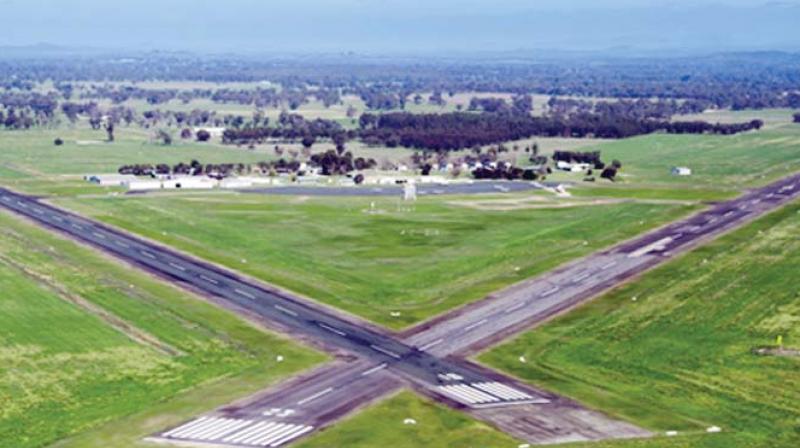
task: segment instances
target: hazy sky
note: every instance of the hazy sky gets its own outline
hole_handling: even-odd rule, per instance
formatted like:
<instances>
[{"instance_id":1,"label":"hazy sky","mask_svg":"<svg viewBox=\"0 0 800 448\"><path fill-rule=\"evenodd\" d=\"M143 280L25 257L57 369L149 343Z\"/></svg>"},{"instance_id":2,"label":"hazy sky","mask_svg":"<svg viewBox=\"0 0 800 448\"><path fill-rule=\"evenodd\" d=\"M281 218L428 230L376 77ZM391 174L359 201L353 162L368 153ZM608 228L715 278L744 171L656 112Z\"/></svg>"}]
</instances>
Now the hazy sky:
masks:
<instances>
[{"instance_id":1,"label":"hazy sky","mask_svg":"<svg viewBox=\"0 0 800 448\"><path fill-rule=\"evenodd\" d=\"M634 0L286 0L0 0L0 46L15 46L45 43L67 46L177 50L208 52L311 52L354 51L367 53L466 51L495 51L527 49L595 50L612 48L627 49L718 50L767 49L800 50L800 0L779 1L725 0Z\"/></svg>"}]
</instances>

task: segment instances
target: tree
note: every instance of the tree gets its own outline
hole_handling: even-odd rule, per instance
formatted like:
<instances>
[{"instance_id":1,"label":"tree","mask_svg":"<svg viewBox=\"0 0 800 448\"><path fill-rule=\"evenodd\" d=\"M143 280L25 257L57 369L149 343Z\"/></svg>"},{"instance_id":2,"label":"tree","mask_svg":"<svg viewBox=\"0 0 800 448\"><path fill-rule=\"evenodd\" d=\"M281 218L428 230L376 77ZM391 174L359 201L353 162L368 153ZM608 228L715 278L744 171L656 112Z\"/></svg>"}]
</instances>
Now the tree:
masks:
<instances>
[{"instance_id":1,"label":"tree","mask_svg":"<svg viewBox=\"0 0 800 448\"><path fill-rule=\"evenodd\" d=\"M168 146L172 144L173 140L171 133L166 130L162 129L160 129L156 131L156 137L157 139L162 141L163 145Z\"/></svg>"},{"instance_id":2,"label":"tree","mask_svg":"<svg viewBox=\"0 0 800 448\"><path fill-rule=\"evenodd\" d=\"M358 184L362 184L364 182L364 178L363 174L357 174L354 178L354 183L358 185Z\"/></svg>"},{"instance_id":3,"label":"tree","mask_svg":"<svg viewBox=\"0 0 800 448\"><path fill-rule=\"evenodd\" d=\"M603 170L601 174L601 178L607 179L613 182L615 179L617 173L617 169L612 166L608 166Z\"/></svg>"},{"instance_id":4,"label":"tree","mask_svg":"<svg viewBox=\"0 0 800 448\"><path fill-rule=\"evenodd\" d=\"M208 131L204 129L201 129L196 132L196 137L197 141L204 142L210 141L211 135Z\"/></svg>"},{"instance_id":5,"label":"tree","mask_svg":"<svg viewBox=\"0 0 800 448\"><path fill-rule=\"evenodd\" d=\"M192 137L192 133L191 129L187 128L183 128L185 129L182 129L180 136L183 139L188 139Z\"/></svg>"},{"instance_id":6,"label":"tree","mask_svg":"<svg viewBox=\"0 0 800 448\"><path fill-rule=\"evenodd\" d=\"M63 140L59 137L54 140L54 145L56 146L60 146L64 144Z\"/></svg>"},{"instance_id":7,"label":"tree","mask_svg":"<svg viewBox=\"0 0 800 448\"><path fill-rule=\"evenodd\" d=\"M310 148L312 147L316 140L312 135L307 135L303 137L302 142L303 147L311 149Z\"/></svg>"},{"instance_id":8,"label":"tree","mask_svg":"<svg viewBox=\"0 0 800 448\"><path fill-rule=\"evenodd\" d=\"M107 133L107 138L108 142L113 142L114 140L114 122L110 120L105 124L105 129Z\"/></svg>"},{"instance_id":9,"label":"tree","mask_svg":"<svg viewBox=\"0 0 800 448\"><path fill-rule=\"evenodd\" d=\"M793 117L794 119L794 123L800 123L800 113L795 113Z\"/></svg>"}]
</instances>

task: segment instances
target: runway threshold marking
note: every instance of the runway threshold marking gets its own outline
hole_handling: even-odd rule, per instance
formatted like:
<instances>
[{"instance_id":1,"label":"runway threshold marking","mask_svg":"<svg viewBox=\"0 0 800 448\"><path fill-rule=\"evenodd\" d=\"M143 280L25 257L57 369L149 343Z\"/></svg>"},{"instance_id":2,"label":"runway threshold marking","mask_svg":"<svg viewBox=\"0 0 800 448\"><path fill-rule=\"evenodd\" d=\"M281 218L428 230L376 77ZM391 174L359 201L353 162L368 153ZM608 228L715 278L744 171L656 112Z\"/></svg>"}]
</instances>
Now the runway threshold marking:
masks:
<instances>
[{"instance_id":1,"label":"runway threshold marking","mask_svg":"<svg viewBox=\"0 0 800 448\"><path fill-rule=\"evenodd\" d=\"M303 405L308 403L329 393L333 391L333 387L328 387L328 388L303 399L297 402L297 405Z\"/></svg>"}]
</instances>

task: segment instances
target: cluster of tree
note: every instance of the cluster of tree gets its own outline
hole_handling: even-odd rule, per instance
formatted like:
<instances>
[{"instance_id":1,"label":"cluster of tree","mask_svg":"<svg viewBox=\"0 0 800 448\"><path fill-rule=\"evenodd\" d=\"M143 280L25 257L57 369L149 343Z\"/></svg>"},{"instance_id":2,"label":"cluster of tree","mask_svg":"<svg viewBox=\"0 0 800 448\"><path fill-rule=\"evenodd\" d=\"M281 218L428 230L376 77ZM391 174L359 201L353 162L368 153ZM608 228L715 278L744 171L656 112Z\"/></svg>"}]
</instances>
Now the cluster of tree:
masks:
<instances>
[{"instance_id":1,"label":"cluster of tree","mask_svg":"<svg viewBox=\"0 0 800 448\"><path fill-rule=\"evenodd\" d=\"M282 112L275 127L264 125L256 127L249 125L239 128L227 128L223 134L223 143L240 145L262 143L268 140L301 141L305 147L310 147L319 139L323 138L332 140L337 146L343 149L346 141L355 137L355 132L346 132L338 122L322 119L306 120L302 115Z\"/></svg>"},{"instance_id":2,"label":"cluster of tree","mask_svg":"<svg viewBox=\"0 0 800 448\"><path fill-rule=\"evenodd\" d=\"M557 116L569 116L574 114L587 113L625 117L635 119L669 119L675 115L699 113L714 106L709 101L688 99L680 102L674 99L666 100L660 99L656 100L646 99L606 101L593 101L584 99L551 97L548 102L548 113Z\"/></svg>"},{"instance_id":3,"label":"cluster of tree","mask_svg":"<svg viewBox=\"0 0 800 448\"><path fill-rule=\"evenodd\" d=\"M510 113L529 114L533 109L533 99L531 95L515 95L511 100L511 105L504 98L490 97L483 97L485 98L475 97L471 98L468 108L469 111L479 111L493 113Z\"/></svg>"},{"instance_id":4,"label":"cluster of tree","mask_svg":"<svg viewBox=\"0 0 800 448\"><path fill-rule=\"evenodd\" d=\"M600 151L581 152L577 151L567 151L555 150L552 156L553 161L557 162L561 161L569 163L583 163L592 165L601 170L605 165L600 158Z\"/></svg>"},{"instance_id":5,"label":"cluster of tree","mask_svg":"<svg viewBox=\"0 0 800 448\"><path fill-rule=\"evenodd\" d=\"M363 114L359 120L360 126L359 136L364 142L392 147L399 146L431 150L457 150L539 136L558 137L571 137L622 138L656 132L662 132L679 134L696 133L732 134L760 128L764 124L759 119L746 123L714 124L700 121L686 122L673 122L661 120L639 120L626 117L581 113L568 116L550 116L536 117L518 114L453 112L441 114L413 114L405 112L393 112L379 115Z\"/></svg>"},{"instance_id":6,"label":"cluster of tree","mask_svg":"<svg viewBox=\"0 0 800 448\"><path fill-rule=\"evenodd\" d=\"M377 166L377 162L371 158L367 159L360 157L354 158L352 153L349 151L342 153L333 150L329 150L322 153L313 154L310 158L309 163L311 166L320 167L322 175L341 175L349 173L355 170L359 171L367 169L371 169Z\"/></svg>"},{"instance_id":7,"label":"cluster of tree","mask_svg":"<svg viewBox=\"0 0 800 448\"><path fill-rule=\"evenodd\" d=\"M800 107L800 95L797 91L797 74L800 69L800 55L776 52L720 54L705 58L671 57L627 59L622 58L586 61L574 59L554 60L548 63L537 61L490 59L477 63L468 60L457 62L422 58L382 64L370 58L351 57L344 61L337 58L316 58L312 61L229 56L204 57L168 54L127 55L123 58L54 57L50 58L7 58L0 62L0 84L8 89L32 90L35 83L51 80L67 99L75 88L68 84L78 81L106 80L111 81L183 80L258 82L266 79L281 85L281 92L302 92L307 98L324 88L323 102L332 103L337 95L352 94L364 98L370 106L379 109L397 108L412 92L474 92L533 93L562 96L686 99L701 100L716 108ZM108 95L119 100L135 97L157 104L168 99L209 95L207 89L177 93L166 90L99 86L92 95Z\"/></svg>"},{"instance_id":8,"label":"cluster of tree","mask_svg":"<svg viewBox=\"0 0 800 448\"><path fill-rule=\"evenodd\" d=\"M487 166L480 167L473 170L472 174L475 179L488 179L497 180L501 179L508 180L518 180L520 179L533 181L539 178L539 173L532 169L524 169L505 163L498 163L495 167Z\"/></svg>"},{"instance_id":9,"label":"cluster of tree","mask_svg":"<svg viewBox=\"0 0 800 448\"><path fill-rule=\"evenodd\" d=\"M794 113L793 119L794 123L800 123L800 113L796 113L795 115Z\"/></svg>"},{"instance_id":10,"label":"cluster of tree","mask_svg":"<svg viewBox=\"0 0 800 448\"><path fill-rule=\"evenodd\" d=\"M137 164L121 166L118 170L118 174L126 174L140 176L174 175L193 176L206 176L218 178L228 177L234 174L245 174L251 172L252 166L247 164L235 163L203 164L196 160L193 160L188 163L181 162L172 166L163 163L157 164Z\"/></svg>"}]
</instances>

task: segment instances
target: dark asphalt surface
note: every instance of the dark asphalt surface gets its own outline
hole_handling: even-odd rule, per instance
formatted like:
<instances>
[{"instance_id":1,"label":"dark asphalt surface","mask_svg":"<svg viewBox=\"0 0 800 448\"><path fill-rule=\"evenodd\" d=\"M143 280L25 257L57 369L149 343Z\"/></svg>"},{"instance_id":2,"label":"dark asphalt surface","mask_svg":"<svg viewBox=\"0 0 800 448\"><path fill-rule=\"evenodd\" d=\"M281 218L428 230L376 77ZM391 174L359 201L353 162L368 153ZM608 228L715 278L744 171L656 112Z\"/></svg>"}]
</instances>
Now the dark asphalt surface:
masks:
<instances>
[{"instance_id":1,"label":"dark asphalt surface","mask_svg":"<svg viewBox=\"0 0 800 448\"><path fill-rule=\"evenodd\" d=\"M347 186L340 187L332 186L292 186L281 186L238 190L243 193L271 194L276 195L323 196L400 196L403 192L403 185ZM473 183L439 184L417 184L417 196L436 195L461 195L518 192L539 189L536 185L529 182L515 181L481 181Z\"/></svg>"}]
</instances>

